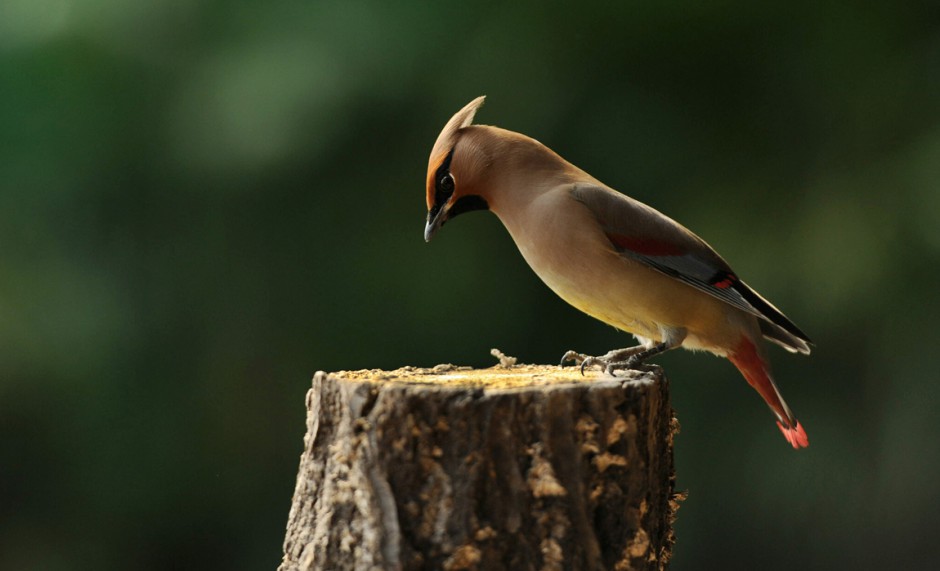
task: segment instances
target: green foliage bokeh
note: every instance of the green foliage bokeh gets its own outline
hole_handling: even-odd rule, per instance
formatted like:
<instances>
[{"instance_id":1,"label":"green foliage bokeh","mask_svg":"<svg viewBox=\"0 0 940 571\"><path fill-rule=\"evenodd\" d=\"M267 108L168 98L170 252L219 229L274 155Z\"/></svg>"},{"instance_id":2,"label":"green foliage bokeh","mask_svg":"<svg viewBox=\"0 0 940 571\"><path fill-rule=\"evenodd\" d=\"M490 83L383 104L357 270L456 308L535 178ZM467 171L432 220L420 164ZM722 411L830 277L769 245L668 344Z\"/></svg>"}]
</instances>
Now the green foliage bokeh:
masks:
<instances>
[{"instance_id":1,"label":"green foliage bokeh","mask_svg":"<svg viewBox=\"0 0 940 571\"><path fill-rule=\"evenodd\" d=\"M940 255L940 14L935 3L725 2L429 3L246 1L5 0L0 12L0 569L262 569L277 566L304 428L304 394L314 371L454 363L489 367L491 346L529 362L555 362L569 347L597 354L632 340L563 304L529 270L495 217L479 212L450 223L429 246L422 241L426 155L445 120L474 96L488 95L477 121L530 134L608 184L679 219L715 246L743 277L793 318L818 344L809 359L771 350L779 385L811 436L808 451L789 450L757 396L726 361L680 352L663 356L682 430L677 442L678 486L691 492L679 515L675 569L868 569L917 567L940 556L934 536L940 528L937 299Z\"/></svg>"}]
</instances>

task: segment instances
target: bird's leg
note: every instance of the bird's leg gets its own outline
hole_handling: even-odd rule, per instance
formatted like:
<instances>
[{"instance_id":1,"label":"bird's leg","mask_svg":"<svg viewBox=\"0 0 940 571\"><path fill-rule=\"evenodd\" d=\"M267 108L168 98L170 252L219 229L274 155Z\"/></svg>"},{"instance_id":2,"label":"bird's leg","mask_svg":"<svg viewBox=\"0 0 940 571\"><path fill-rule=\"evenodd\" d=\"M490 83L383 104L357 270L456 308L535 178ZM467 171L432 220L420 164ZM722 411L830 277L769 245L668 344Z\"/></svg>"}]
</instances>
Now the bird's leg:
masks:
<instances>
[{"instance_id":1,"label":"bird's leg","mask_svg":"<svg viewBox=\"0 0 940 571\"><path fill-rule=\"evenodd\" d=\"M629 369L634 369L648 359L672 348L667 342L662 342L651 347L640 347L641 350L634 353L626 359L615 362L608 362L606 366L606 372L613 375L616 370Z\"/></svg>"},{"instance_id":2,"label":"bird's leg","mask_svg":"<svg viewBox=\"0 0 940 571\"><path fill-rule=\"evenodd\" d=\"M591 356L570 350L564 354L561 360L560 366L564 366L565 362L574 361L575 365L580 365L582 375L586 367L601 366L607 369L610 364L622 362L627 359L647 349L647 345L639 345L632 347L613 350L602 356Z\"/></svg>"},{"instance_id":3,"label":"bird's leg","mask_svg":"<svg viewBox=\"0 0 940 571\"><path fill-rule=\"evenodd\" d=\"M616 370L625 369L634 369L651 357L680 346L687 335L687 330L683 328L661 327L660 331L663 339L660 343L650 346L642 347L640 351L636 351L625 360L617 362L609 362L606 367L606 373L613 375Z\"/></svg>"}]
</instances>

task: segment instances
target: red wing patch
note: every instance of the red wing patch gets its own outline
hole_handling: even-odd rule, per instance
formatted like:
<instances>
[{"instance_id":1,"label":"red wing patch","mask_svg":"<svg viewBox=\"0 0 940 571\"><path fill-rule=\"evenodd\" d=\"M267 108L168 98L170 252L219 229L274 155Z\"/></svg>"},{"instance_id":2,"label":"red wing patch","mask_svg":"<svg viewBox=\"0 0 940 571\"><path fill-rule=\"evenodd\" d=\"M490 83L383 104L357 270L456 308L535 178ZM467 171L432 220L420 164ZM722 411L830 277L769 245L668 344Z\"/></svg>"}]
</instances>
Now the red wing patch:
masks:
<instances>
[{"instance_id":1,"label":"red wing patch","mask_svg":"<svg viewBox=\"0 0 940 571\"><path fill-rule=\"evenodd\" d=\"M711 279L709 283L713 286L720 289L725 289L730 287L737 281L737 277L733 274L725 272L721 272Z\"/></svg>"},{"instance_id":2,"label":"red wing patch","mask_svg":"<svg viewBox=\"0 0 940 571\"><path fill-rule=\"evenodd\" d=\"M679 256L685 253L682 249L675 245L667 242L659 241L654 239L630 237L614 233L605 233L610 242L620 250L629 250L640 255L651 256Z\"/></svg>"}]
</instances>

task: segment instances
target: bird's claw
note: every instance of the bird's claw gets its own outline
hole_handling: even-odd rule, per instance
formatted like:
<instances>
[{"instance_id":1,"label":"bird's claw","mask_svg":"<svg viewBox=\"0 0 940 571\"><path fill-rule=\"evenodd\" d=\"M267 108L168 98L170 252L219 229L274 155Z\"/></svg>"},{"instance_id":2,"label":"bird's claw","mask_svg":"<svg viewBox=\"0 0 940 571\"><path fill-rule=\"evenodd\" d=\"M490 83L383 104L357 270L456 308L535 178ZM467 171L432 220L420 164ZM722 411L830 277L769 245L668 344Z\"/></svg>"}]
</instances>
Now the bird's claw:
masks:
<instances>
[{"instance_id":1,"label":"bird's claw","mask_svg":"<svg viewBox=\"0 0 940 571\"><path fill-rule=\"evenodd\" d=\"M587 356L581 363L580 371L583 377L585 368L592 367L600 365L606 367L608 364L600 358L591 356Z\"/></svg>"},{"instance_id":2,"label":"bird's claw","mask_svg":"<svg viewBox=\"0 0 940 571\"><path fill-rule=\"evenodd\" d=\"M564 367L567 362L572 361L576 365L583 363L590 356L580 353L573 350L568 350L563 356L559 364L560 367Z\"/></svg>"},{"instance_id":3,"label":"bird's claw","mask_svg":"<svg viewBox=\"0 0 940 571\"><path fill-rule=\"evenodd\" d=\"M617 371L636 370L639 361L631 357L629 359L621 361L612 361L606 362L605 373L612 376L617 376Z\"/></svg>"}]
</instances>

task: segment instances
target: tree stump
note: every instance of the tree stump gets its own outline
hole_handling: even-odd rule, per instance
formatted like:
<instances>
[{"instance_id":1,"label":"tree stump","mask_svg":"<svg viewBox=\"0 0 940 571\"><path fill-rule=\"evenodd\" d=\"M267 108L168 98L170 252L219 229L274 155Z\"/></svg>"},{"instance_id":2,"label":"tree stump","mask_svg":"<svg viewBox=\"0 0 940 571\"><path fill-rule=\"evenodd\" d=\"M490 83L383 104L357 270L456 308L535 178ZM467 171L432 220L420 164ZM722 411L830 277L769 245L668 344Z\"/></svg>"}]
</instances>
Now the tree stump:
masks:
<instances>
[{"instance_id":1,"label":"tree stump","mask_svg":"<svg viewBox=\"0 0 940 571\"><path fill-rule=\"evenodd\" d=\"M673 436L678 431L669 400L668 384L659 367L617 378L590 371L583 378L577 368L526 365L478 370L442 365L431 369L405 368L394 371L317 372L307 396L307 428L279 571L310 570L401 570L424 569L464 570L665 569L673 542L672 524L679 501L674 497Z\"/></svg>"}]
</instances>

